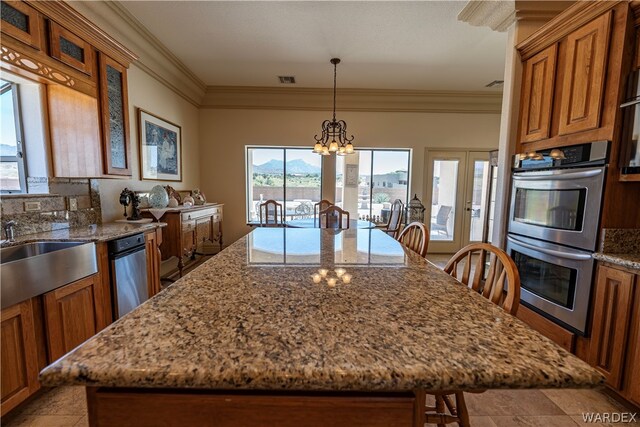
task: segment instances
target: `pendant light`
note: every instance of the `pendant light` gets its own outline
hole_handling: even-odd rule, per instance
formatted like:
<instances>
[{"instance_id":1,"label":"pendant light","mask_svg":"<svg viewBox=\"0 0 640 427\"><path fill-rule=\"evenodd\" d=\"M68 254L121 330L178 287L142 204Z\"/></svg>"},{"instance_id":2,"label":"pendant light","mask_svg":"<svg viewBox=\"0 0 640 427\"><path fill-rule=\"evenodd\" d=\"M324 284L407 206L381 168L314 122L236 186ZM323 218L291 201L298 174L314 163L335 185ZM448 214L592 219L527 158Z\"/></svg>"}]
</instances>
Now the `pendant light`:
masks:
<instances>
[{"instance_id":1,"label":"pendant light","mask_svg":"<svg viewBox=\"0 0 640 427\"><path fill-rule=\"evenodd\" d=\"M319 137L316 133L314 138L316 142L313 151L321 155L329 155L332 153L339 155L345 155L354 153L354 148L351 142L354 138L354 136L347 137L346 133L347 123L343 120L336 120L336 92L337 66L340 62L340 58L333 58L329 61L334 65L333 107L333 116L332 120L325 120L322 124L322 133Z\"/></svg>"}]
</instances>

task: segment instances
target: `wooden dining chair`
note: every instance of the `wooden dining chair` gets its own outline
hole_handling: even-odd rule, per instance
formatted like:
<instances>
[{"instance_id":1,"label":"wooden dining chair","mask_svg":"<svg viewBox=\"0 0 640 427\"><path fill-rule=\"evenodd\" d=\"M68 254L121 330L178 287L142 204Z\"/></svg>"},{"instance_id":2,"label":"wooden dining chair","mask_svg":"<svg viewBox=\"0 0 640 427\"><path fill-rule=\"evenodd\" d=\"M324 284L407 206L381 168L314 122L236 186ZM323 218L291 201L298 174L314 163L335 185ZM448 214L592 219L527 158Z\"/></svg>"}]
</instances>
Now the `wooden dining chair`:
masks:
<instances>
[{"instance_id":1,"label":"wooden dining chair","mask_svg":"<svg viewBox=\"0 0 640 427\"><path fill-rule=\"evenodd\" d=\"M444 271L462 283L480 294L512 315L516 314L519 306L520 296L520 278L516 265L509 255L499 248L486 243L476 243L464 247L453 256L445 266ZM426 406L426 423L433 423L442 426L446 424L455 423L463 427L469 427L469 419L463 391L450 392L444 392L426 393L435 397L435 406ZM484 391L474 391L479 394ZM477 257L474 264L473 257Z\"/></svg>"},{"instance_id":2,"label":"wooden dining chair","mask_svg":"<svg viewBox=\"0 0 640 427\"><path fill-rule=\"evenodd\" d=\"M348 229L350 225L350 213L346 211L335 205L332 205L320 212L319 217L319 223L321 228ZM346 227L343 220L346 216Z\"/></svg>"},{"instance_id":3,"label":"wooden dining chair","mask_svg":"<svg viewBox=\"0 0 640 427\"><path fill-rule=\"evenodd\" d=\"M396 238L402 230L402 223L404 216L405 207L403 202L399 199L396 199L391 206L391 209L388 222L385 226L382 227L383 231L392 237Z\"/></svg>"},{"instance_id":4,"label":"wooden dining chair","mask_svg":"<svg viewBox=\"0 0 640 427\"><path fill-rule=\"evenodd\" d=\"M259 211L260 227L283 227L284 223L283 206L279 203L274 200L270 199L259 205Z\"/></svg>"},{"instance_id":5,"label":"wooden dining chair","mask_svg":"<svg viewBox=\"0 0 640 427\"><path fill-rule=\"evenodd\" d=\"M318 228L320 225L319 219L320 213L321 212L329 207L335 205L329 201L325 199L324 199L319 202L314 204L314 208L313 212L314 218L314 227L315 227L317 223Z\"/></svg>"},{"instance_id":6,"label":"wooden dining chair","mask_svg":"<svg viewBox=\"0 0 640 427\"><path fill-rule=\"evenodd\" d=\"M419 222L412 222L405 227L398 235L397 240L407 248L419 254L420 256L425 257L427 252L429 241L429 231L423 223Z\"/></svg>"}]
</instances>

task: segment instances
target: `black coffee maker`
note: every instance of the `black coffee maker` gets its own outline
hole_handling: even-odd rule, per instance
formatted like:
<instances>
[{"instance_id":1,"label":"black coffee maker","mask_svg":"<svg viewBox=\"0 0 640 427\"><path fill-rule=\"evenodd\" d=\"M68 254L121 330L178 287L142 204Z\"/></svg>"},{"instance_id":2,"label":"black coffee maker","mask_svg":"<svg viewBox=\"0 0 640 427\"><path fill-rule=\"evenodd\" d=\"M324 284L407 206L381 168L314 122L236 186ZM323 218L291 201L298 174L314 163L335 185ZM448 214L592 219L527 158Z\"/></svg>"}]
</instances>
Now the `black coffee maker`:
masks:
<instances>
[{"instance_id":1,"label":"black coffee maker","mask_svg":"<svg viewBox=\"0 0 640 427\"><path fill-rule=\"evenodd\" d=\"M140 214L139 203L140 203L139 198L135 193L127 188L125 188L121 193L119 199L120 204L124 206L124 216L128 220L133 221L142 219ZM127 217L127 207L131 204L132 206L132 212L130 217Z\"/></svg>"}]
</instances>

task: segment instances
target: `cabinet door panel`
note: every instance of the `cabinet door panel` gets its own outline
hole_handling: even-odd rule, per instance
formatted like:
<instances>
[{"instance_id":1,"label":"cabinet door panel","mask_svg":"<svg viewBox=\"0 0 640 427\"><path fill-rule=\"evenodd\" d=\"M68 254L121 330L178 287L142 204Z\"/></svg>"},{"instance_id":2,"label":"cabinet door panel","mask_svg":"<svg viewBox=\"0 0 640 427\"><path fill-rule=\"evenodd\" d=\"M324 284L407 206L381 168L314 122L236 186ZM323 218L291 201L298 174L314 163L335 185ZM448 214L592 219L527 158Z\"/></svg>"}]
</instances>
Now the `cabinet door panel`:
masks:
<instances>
[{"instance_id":1,"label":"cabinet door panel","mask_svg":"<svg viewBox=\"0 0 640 427\"><path fill-rule=\"evenodd\" d=\"M102 323L101 315L103 307L100 298L100 294L97 290L100 280L99 275L93 275L50 292L44 295L47 329L47 337L50 356L52 361L62 356L97 333Z\"/></svg>"},{"instance_id":2,"label":"cabinet door panel","mask_svg":"<svg viewBox=\"0 0 640 427\"><path fill-rule=\"evenodd\" d=\"M82 39L53 21L49 21L50 25L50 53L52 57L90 76L94 74L94 54L93 47Z\"/></svg>"},{"instance_id":3,"label":"cabinet door panel","mask_svg":"<svg viewBox=\"0 0 640 427\"><path fill-rule=\"evenodd\" d=\"M1 14L3 23L0 27L3 33L7 34L32 47L39 50L41 49L40 27L40 16L36 10L21 1L10 1L3 0L1 5L2 9Z\"/></svg>"},{"instance_id":4,"label":"cabinet door panel","mask_svg":"<svg viewBox=\"0 0 640 427\"><path fill-rule=\"evenodd\" d=\"M559 128L559 134L562 135L597 128L600 123L600 116L603 98L603 93L612 13L609 12L567 36L567 47L564 79L562 85Z\"/></svg>"},{"instance_id":5,"label":"cabinet door panel","mask_svg":"<svg viewBox=\"0 0 640 427\"><path fill-rule=\"evenodd\" d=\"M627 342L631 310L634 274L601 265L598 268L592 336L589 353L589 362L604 374L609 385L616 389L620 388L625 354L624 348Z\"/></svg>"},{"instance_id":6,"label":"cabinet door panel","mask_svg":"<svg viewBox=\"0 0 640 427\"><path fill-rule=\"evenodd\" d=\"M530 142L548 138L550 134L550 127L557 54L557 45L555 44L526 61L524 65L524 71L522 109L521 126L521 142Z\"/></svg>"},{"instance_id":7,"label":"cabinet door panel","mask_svg":"<svg viewBox=\"0 0 640 427\"><path fill-rule=\"evenodd\" d=\"M2 310L1 317L1 340L0 345L1 355L1 415L4 415L28 397L39 388L38 375L38 354L37 350L32 301L28 300Z\"/></svg>"},{"instance_id":8,"label":"cabinet door panel","mask_svg":"<svg viewBox=\"0 0 640 427\"><path fill-rule=\"evenodd\" d=\"M149 297L151 297L158 293L161 289L160 284L160 262L161 256L158 244L158 240L156 232L145 233L145 239L147 259L147 278Z\"/></svg>"},{"instance_id":9,"label":"cabinet door panel","mask_svg":"<svg viewBox=\"0 0 640 427\"><path fill-rule=\"evenodd\" d=\"M54 173L54 177L102 177L102 166L98 106L97 99L61 85L47 85L47 89L49 112L49 121Z\"/></svg>"}]
</instances>

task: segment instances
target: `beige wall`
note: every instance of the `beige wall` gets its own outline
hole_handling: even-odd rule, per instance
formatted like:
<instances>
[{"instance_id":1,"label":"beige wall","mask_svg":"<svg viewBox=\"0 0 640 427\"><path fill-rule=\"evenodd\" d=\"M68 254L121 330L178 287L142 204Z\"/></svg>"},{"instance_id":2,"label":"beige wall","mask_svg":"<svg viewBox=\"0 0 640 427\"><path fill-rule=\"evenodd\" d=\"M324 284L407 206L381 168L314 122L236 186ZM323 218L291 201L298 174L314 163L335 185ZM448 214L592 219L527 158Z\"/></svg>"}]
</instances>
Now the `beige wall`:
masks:
<instances>
[{"instance_id":1,"label":"beige wall","mask_svg":"<svg viewBox=\"0 0 640 427\"><path fill-rule=\"evenodd\" d=\"M224 222L225 244L229 244L251 230L245 224L246 220L244 146L249 145L311 146L312 136L319 132L321 122L330 116L330 112L312 111L270 110L200 109L200 175L201 187L209 200L224 203ZM411 191L424 200L424 162L427 148L443 149L456 148L495 149L498 145L500 114L422 113L346 112L339 114L339 118L347 121L350 133L354 134L357 147L389 147L413 149Z\"/></svg>"},{"instance_id":2,"label":"beige wall","mask_svg":"<svg viewBox=\"0 0 640 427\"><path fill-rule=\"evenodd\" d=\"M118 201L119 193L126 187L133 190L147 190L158 184L164 185L168 184L179 190L197 188L199 181L199 170L200 172L198 137L198 109L136 66L132 65L128 72L128 80L132 165L133 179L98 179L100 187L102 204L102 216L103 222L110 222L116 219L121 219L123 214L122 208ZM182 127L182 169L183 181L174 183L150 181L141 181L139 170L139 145L137 108L141 108Z\"/></svg>"}]
</instances>

